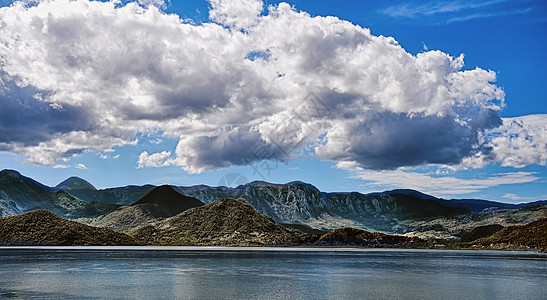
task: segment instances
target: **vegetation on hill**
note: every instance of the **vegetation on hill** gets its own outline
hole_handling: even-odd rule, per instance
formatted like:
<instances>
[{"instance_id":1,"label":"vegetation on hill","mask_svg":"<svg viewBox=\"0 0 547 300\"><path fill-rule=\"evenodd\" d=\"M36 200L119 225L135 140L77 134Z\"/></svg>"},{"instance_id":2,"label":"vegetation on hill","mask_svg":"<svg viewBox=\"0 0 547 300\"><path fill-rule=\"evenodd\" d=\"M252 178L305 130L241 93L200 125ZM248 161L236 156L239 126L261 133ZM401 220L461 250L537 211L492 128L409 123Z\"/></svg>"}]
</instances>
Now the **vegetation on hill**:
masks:
<instances>
[{"instance_id":1,"label":"vegetation on hill","mask_svg":"<svg viewBox=\"0 0 547 300\"><path fill-rule=\"evenodd\" d=\"M439 217L446 217L470 213L469 209L462 207L446 207L437 201L434 197L415 192L409 193L401 190L388 193L363 194L355 192L349 193L324 193L312 185L299 182L283 184L273 184L265 182L252 182L235 188L202 186L186 187L178 187L181 191L206 203L210 203L216 200L224 198L244 198L260 212L271 217L278 223L303 224L317 229L328 230L345 227L354 227L389 232L400 226L402 220L407 220L413 221Z\"/></svg>"},{"instance_id":2,"label":"vegetation on hill","mask_svg":"<svg viewBox=\"0 0 547 300\"><path fill-rule=\"evenodd\" d=\"M467 232L468 231L463 231L459 236L460 240L458 241L463 242L467 242L475 240L481 238L490 236L504 228L504 226L497 224L490 224L492 225L487 225L475 227L471 231Z\"/></svg>"},{"instance_id":3,"label":"vegetation on hill","mask_svg":"<svg viewBox=\"0 0 547 300\"><path fill-rule=\"evenodd\" d=\"M533 248L547 251L547 218L544 218L525 225L517 226L509 226L499 231L488 237L481 238L468 243L459 243L455 245L460 247L481 248Z\"/></svg>"},{"instance_id":4,"label":"vegetation on hill","mask_svg":"<svg viewBox=\"0 0 547 300\"><path fill-rule=\"evenodd\" d=\"M396 247L407 246L426 246L427 242L421 239L414 237L408 237L397 235L392 235L376 232L371 232L354 228L343 228L339 229L336 229L320 237L318 241L314 244L320 246L356 246L379 247L391 247L398 246Z\"/></svg>"},{"instance_id":5,"label":"vegetation on hill","mask_svg":"<svg viewBox=\"0 0 547 300\"><path fill-rule=\"evenodd\" d=\"M260 246L268 244L299 244L302 240L295 232L275 223L271 218L261 214L243 199L222 199L201 207L193 208L175 216L152 224L146 225L130 232L140 243L151 245L215 245L238 246Z\"/></svg>"},{"instance_id":6,"label":"vegetation on hill","mask_svg":"<svg viewBox=\"0 0 547 300\"><path fill-rule=\"evenodd\" d=\"M73 221L64 219L48 211L42 210L34 211L19 215L0 218L0 245L125 245L132 244L155 245L211 245L234 246L295 245L341 247L428 247L434 245L420 238L374 232L353 228L345 228L337 229L322 235L305 233L295 229L288 229L276 223L270 218L257 212L254 208L243 200L223 199L204 206L190 209L173 217L142 226L125 234L102 228L89 226ZM450 244L454 248L493 249L531 249L547 250L547 217L525 225L507 227L499 230L500 226L483 226L469 233L466 238L487 235L491 232L496 232L489 236L478 238L471 242L462 242Z\"/></svg>"},{"instance_id":7,"label":"vegetation on hill","mask_svg":"<svg viewBox=\"0 0 547 300\"><path fill-rule=\"evenodd\" d=\"M158 221L158 218L153 215L147 205L138 205L136 206L124 206L102 217L97 218L85 223L92 226L107 228L119 232L124 232L138 227L151 222Z\"/></svg>"},{"instance_id":8,"label":"vegetation on hill","mask_svg":"<svg viewBox=\"0 0 547 300\"><path fill-rule=\"evenodd\" d=\"M51 212L44 210L38 210L18 215L0 218L0 243L5 244L31 244L54 245L120 245L135 244L135 240L130 236L107 229L88 226L74 221L64 219Z\"/></svg>"},{"instance_id":9,"label":"vegetation on hill","mask_svg":"<svg viewBox=\"0 0 547 300\"><path fill-rule=\"evenodd\" d=\"M192 197L186 196L181 194L168 185L164 185L155 188L142 198L132 205L122 207L115 211L91 222L90 225L108 228L117 231L127 231L147 223L174 216L188 209L205 205L202 202Z\"/></svg>"},{"instance_id":10,"label":"vegetation on hill","mask_svg":"<svg viewBox=\"0 0 547 300\"><path fill-rule=\"evenodd\" d=\"M547 205L536 205L508 211L500 212L492 214L488 213L477 213L457 216L438 218L433 218L424 220L402 221L401 224L407 228L405 235L410 236L414 236L430 240L437 240L446 239L455 241L461 238L460 242L467 242L481 237L485 237L494 233L496 228L499 230L503 227L523 225L536 220L547 218ZM466 235L471 234L471 236Z\"/></svg>"}]
</instances>

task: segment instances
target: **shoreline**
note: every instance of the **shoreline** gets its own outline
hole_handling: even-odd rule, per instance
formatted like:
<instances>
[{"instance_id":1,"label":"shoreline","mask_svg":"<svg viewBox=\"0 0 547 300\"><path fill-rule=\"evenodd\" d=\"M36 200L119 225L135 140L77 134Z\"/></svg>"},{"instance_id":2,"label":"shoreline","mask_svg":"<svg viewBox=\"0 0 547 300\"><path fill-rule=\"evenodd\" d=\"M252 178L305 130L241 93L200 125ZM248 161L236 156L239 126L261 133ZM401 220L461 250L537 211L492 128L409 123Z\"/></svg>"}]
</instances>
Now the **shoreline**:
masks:
<instances>
[{"instance_id":1,"label":"shoreline","mask_svg":"<svg viewBox=\"0 0 547 300\"><path fill-rule=\"evenodd\" d=\"M0 251L5 250L69 250L90 250L105 251L109 250L116 251L186 251L190 252L194 251L215 252L313 252L319 252L323 253L330 252L437 252L435 251L444 252L485 253L491 252L498 253L525 254L529 255L534 254L547 257L547 252L536 249L473 249L442 247L444 248L399 248L395 247L391 248L385 247L372 248L358 247L328 247L284 246L259 246L255 247L251 246L130 246L124 245L112 246L82 245L27 245L25 246L19 245L17 246L0 246Z\"/></svg>"}]
</instances>

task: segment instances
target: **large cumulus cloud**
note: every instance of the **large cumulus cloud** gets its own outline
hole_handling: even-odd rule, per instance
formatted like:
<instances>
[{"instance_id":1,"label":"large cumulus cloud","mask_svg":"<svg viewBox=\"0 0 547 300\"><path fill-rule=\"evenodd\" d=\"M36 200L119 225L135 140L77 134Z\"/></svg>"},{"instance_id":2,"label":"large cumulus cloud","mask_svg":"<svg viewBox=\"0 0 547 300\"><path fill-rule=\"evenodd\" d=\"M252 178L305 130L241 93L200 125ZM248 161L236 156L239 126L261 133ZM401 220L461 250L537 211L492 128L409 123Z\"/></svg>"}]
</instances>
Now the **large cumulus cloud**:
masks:
<instances>
[{"instance_id":1,"label":"large cumulus cloud","mask_svg":"<svg viewBox=\"0 0 547 300\"><path fill-rule=\"evenodd\" d=\"M115 2L47 0L31 6L19 2L0 10L0 104L2 115L19 116L18 120L0 121L0 149L28 156L30 161L43 164L55 164L85 150L102 151L134 142L138 132L162 131L166 136L180 139L177 148L155 153L142 152L138 163L140 167L176 165L191 173L235 165L245 165L261 159L291 160L295 151L305 148L320 158L367 168L385 169L429 163L458 164L471 157L505 160L491 153L504 144L486 139L486 133L503 123L497 114L503 106L504 92L494 84L496 77L494 72L481 69L463 70L463 56L453 57L437 50L413 55L407 53L392 37L372 36L369 30L334 17L313 17L284 3L264 9L261 0L235 1L211 0L210 22L198 25L164 13L151 1L121 5ZM41 133L25 134L31 128Z\"/></svg>"},{"instance_id":2,"label":"large cumulus cloud","mask_svg":"<svg viewBox=\"0 0 547 300\"><path fill-rule=\"evenodd\" d=\"M12 81L8 81L6 85L2 84L2 75L0 72L0 151L2 148L9 149L10 145L16 143L26 146L34 146L44 140L49 140L56 134L67 133L76 130L89 130L93 128L93 119L88 112L81 108L69 104L61 105L55 105L42 101L44 97L48 97L47 92L43 92L35 89L29 86L19 87Z\"/></svg>"},{"instance_id":3,"label":"large cumulus cloud","mask_svg":"<svg viewBox=\"0 0 547 300\"><path fill-rule=\"evenodd\" d=\"M486 139L489 145L493 150L494 160L501 162L502 166L522 167L533 164L547 166L547 115L529 115L520 117L508 118L504 118L502 126L488 132L488 136Z\"/></svg>"}]
</instances>

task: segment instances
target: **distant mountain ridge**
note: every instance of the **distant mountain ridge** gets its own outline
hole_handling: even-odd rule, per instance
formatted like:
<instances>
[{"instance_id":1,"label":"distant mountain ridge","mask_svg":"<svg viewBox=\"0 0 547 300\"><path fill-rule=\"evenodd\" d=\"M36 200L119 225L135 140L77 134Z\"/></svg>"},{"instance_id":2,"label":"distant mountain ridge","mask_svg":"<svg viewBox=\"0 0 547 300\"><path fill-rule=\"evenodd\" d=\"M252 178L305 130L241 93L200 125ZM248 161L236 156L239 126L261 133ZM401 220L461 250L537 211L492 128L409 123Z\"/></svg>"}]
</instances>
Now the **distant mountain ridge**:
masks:
<instances>
[{"instance_id":1,"label":"distant mountain ridge","mask_svg":"<svg viewBox=\"0 0 547 300\"><path fill-rule=\"evenodd\" d=\"M19 171L9 169L5 169L5 170L0 171L0 180L5 180L9 178L14 179L18 179L24 182L41 190L47 191L51 191L55 189L54 188L44 185L37 181L29 177L24 176L18 172Z\"/></svg>"},{"instance_id":2,"label":"distant mountain ridge","mask_svg":"<svg viewBox=\"0 0 547 300\"><path fill-rule=\"evenodd\" d=\"M355 192L347 193L328 193L322 192L312 185L299 182L294 182L286 184L276 184L270 185L263 182L254 182L233 188L199 186L187 187L177 187L184 193L194 197L206 203L210 203L216 200L224 198L244 198L260 212L271 217L278 223L298 223L325 230L342 227L356 227L366 229L386 231L395 231L401 220L419 218L446 216L469 213L468 209L461 207L447 208L435 200L428 198L420 198L410 195L394 193L367 195Z\"/></svg>"},{"instance_id":3,"label":"distant mountain ridge","mask_svg":"<svg viewBox=\"0 0 547 300\"><path fill-rule=\"evenodd\" d=\"M547 200L541 200L527 203L515 204L504 203L492 201L476 199L452 199L450 200L438 199L439 202L448 207L463 206L469 208L472 212L477 213L494 213L523 208L532 206L541 205L547 205Z\"/></svg>"},{"instance_id":4,"label":"distant mountain ridge","mask_svg":"<svg viewBox=\"0 0 547 300\"><path fill-rule=\"evenodd\" d=\"M260 212L272 218L279 223L308 225L313 228L326 230L345 227L355 227L369 230L404 233L414 227L407 227L415 220L446 218L473 213L493 213L547 203L546 201L522 204L510 204L484 200L467 199L445 200L413 190L401 189L376 193L364 194L356 192L322 192L313 185L299 181L295 181L284 184L274 184L263 181L254 181L234 188L222 186L212 187L204 185L171 187L163 186L164 192L188 195L206 204L221 199L230 198L234 199L243 198ZM143 198L158 187L150 185L138 186L129 186L97 190L93 185L81 178L71 177L54 187L46 186L13 170L0 171L0 213L4 216L22 213L37 209L46 209L66 218L101 218L116 210L124 212L120 216L127 218L132 215L138 215L141 220L167 217L181 210L174 207L169 207L169 201L154 204ZM126 206L119 210L120 205Z\"/></svg>"},{"instance_id":5,"label":"distant mountain ridge","mask_svg":"<svg viewBox=\"0 0 547 300\"><path fill-rule=\"evenodd\" d=\"M93 217L102 215L116 209L119 206L94 201L90 202L84 201L64 191L58 190L44 185L13 170L0 171L0 216L7 216L19 214L35 210L48 210L60 216L71 219L82 217Z\"/></svg>"}]
</instances>

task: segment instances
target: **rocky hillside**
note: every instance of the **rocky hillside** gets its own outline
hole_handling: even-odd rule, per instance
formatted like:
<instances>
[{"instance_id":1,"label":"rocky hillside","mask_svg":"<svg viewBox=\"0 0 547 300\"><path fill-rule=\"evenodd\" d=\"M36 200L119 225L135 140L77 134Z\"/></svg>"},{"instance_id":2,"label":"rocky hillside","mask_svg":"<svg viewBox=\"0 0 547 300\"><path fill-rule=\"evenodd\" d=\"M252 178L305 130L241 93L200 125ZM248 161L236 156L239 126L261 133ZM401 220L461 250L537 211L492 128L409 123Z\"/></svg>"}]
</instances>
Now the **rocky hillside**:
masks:
<instances>
[{"instance_id":1,"label":"rocky hillside","mask_svg":"<svg viewBox=\"0 0 547 300\"><path fill-rule=\"evenodd\" d=\"M5 170L0 172L0 216L7 216L19 214L35 210L45 209L66 218L72 219L82 217L94 217L106 214L118 208L118 205L112 205L99 202L89 202L83 201L71 195L64 191L59 191L41 184L12 170Z\"/></svg>"},{"instance_id":2,"label":"rocky hillside","mask_svg":"<svg viewBox=\"0 0 547 300\"><path fill-rule=\"evenodd\" d=\"M469 231L462 231L459 235L459 242L468 242L473 241L480 238L488 237L505 228L504 227L504 226L497 224L492 224L490 225L485 225L476 227Z\"/></svg>"},{"instance_id":3,"label":"rocky hillside","mask_svg":"<svg viewBox=\"0 0 547 300\"><path fill-rule=\"evenodd\" d=\"M147 223L170 217L192 208L205 205L202 202L192 197L186 196L181 194L168 185L164 185L156 188L151 191L141 199L132 205L122 207L111 213L90 223L92 225L107 228L118 231L126 231Z\"/></svg>"},{"instance_id":4,"label":"rocky hillside","mask_svg":"<svg viewBox=\"0 0 547 300\"><path fill-rule=\"evenodd\" d=\"M466 246L474 248L531 248L540 249L547 252L547 218L544 218L525 225L517 226L509 226L499 231L488 237L478 239L466 244L459 244L459 246Z\"/></svg>"},{"instance_id":5,"label":"rocky hillside","mask_svg":"<svg viewBox=\"0 0 547 300\"><path fill-rule=\"evenodd\" d=\"M129 233L141 243L151 245L214 245L237 246L259 246L269 244L297 244L303 240L296 233L277 224L270 218L260 213L244 200L222 199L201 207L193 208L175 216L158 222L141 227Z\"/></svg>"},{"instance_id":6,"label":"rocky hillside","mask_svg":"<svg viewBox=\"0 0 547 300\"><path fill-rule=\"evenodd\" d=\"M108 229L92 227L72 221L64 219L48 211L42 210L38 210L19 215L0 218L0 244L7 245L13 244L18 245L23 245L27 244L32 245L121 245L136 244L133 238L125 234L115 232Z\"/></svg>"},{"instance_id":7,"label":"rocky hillside","mask_svg":"<svg viewBox=\"0 0 547 300\"><path fill-rule=\"evenodd\" d=\"M536 220L547 218L547 205L536 205L513 210L496 213L478 213L424 220L402 221L400 226L406 230L401 232L408 236L414 236L426 239L446 239L467 241L492 234L497 230L501 230L503 227L523 225Z\"/></svg>"},{"instance_id":8,"label":"rocky hillside","mask_svg":"<svg viewBox=\"0 0 547 300\"><path fill-rule=\"evenodd\" d=\"M260 212L273 218L275 222L305 224L314 228L328 230L343 227L353 227L383 231L395 231L401 220L410 220L450 216L470 213L466 208L458 207L446 207L431 197L420 197L416 195L404 193L379 193L367 195L359 193L323 193L312 185L300 182L294 182L281 185L271 184L264 182L253 182L236 188L199 186L191 187L178 187L181 191L206 203L225 198L244 198Z\"/></svg>"}]
</instances>

